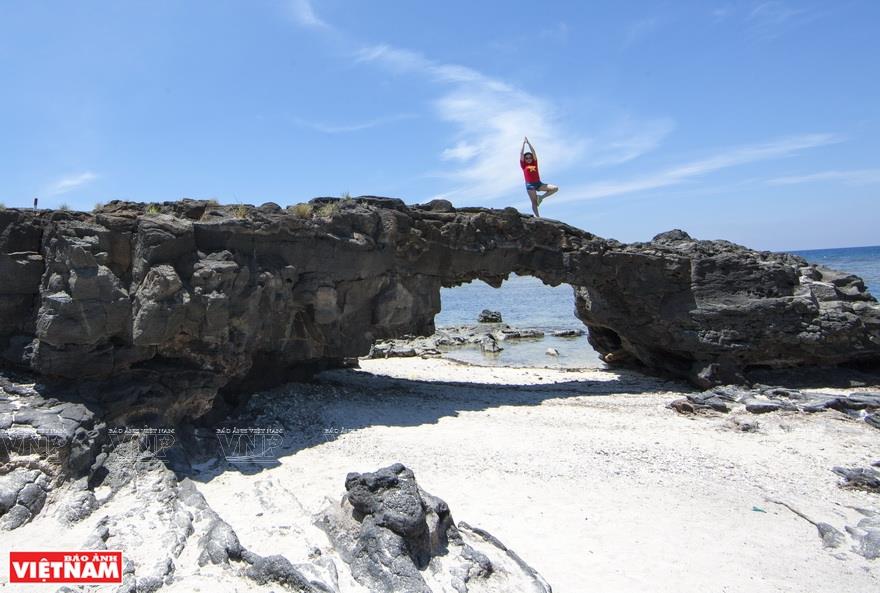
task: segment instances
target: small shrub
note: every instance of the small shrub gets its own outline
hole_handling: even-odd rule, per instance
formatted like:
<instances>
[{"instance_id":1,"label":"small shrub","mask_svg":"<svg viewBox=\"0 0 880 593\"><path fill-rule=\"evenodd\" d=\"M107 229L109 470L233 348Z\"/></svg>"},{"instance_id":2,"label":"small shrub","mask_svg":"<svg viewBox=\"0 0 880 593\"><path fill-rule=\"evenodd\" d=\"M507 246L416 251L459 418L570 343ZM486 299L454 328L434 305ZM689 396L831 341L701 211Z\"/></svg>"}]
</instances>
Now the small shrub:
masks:
<instances>
[{"instance_id":1,"label":"small shrub","mask_svg":"<svg viewBox=\"0 0 880 593\"><path fill-rule=\"evenodd\" d=\"M340 206L339 202L331 202L322 204L317 208L316 212L317 216L331 218L337 214L338 214L340 210Z\"/></svg>"},{"instance_id":2,"label":"small shrub","mask_svg":"<svg viewBox=\"0 0 880 593\"><path fill-rule=\"evenodd\" d=\"M63 203L59 205L58 210L63 211L68 211L70 210L70 206L66 203Z\"/></svg>"},{"instance_id":3,"label":"small shrub","mask_svg":"<svg viewBox=\"0 0 880 593\"><path fill-rule=\"evenodd\" d=\"M307 219L312 217L314 213L314 208L311 204L305 203L300 203L295 205L288 208L297 218L303 219Z\"/></svg>"},{"instance_id":4,"label":"small shrub","mask_svg":"<svg viewBox=\"0 0 880 593\"><path fill-rule=\"evenodd\" d=\"M219 205L219 202L215 199L210 199L205 201L207 206L215 207Z\"/></svg>"},{"instance_id":5,"label":"small shrub","mask_svg":"<svg viewBox=\"0 0 880 593\"><path fill-rule=\"evenodd\" d=\"M248 208L244 204L240 204L235 206L233 210L233 214L236 218L240 218L242 219L247 217L248 213Z\"/></svg>"},{"instance_id":6,"label":"small shrub","mask_svg":"<svg viewBox=\"0 0 880 593\"><path fill-rule=\"evenodd\" d=\"M351 192L345 191L347 192L344 192L340 195L341 199L346 200L350 200L352 197L350 193Z\"/></svg>"},{"instance_id":7,"label":"small shrub","mask_svg":"<svg viewBox=\"0 0 880 593\"><path fill-rule=\"evenodd\" d=\"M5 204L1 202L0 203L0 211L5 210L6 208Z\"/></svg>"},{"instance_id":8,"label":"small shrub","mask_svg":"<svg viewBox=\"0 0 880 593\"><path fill-rule=\"evenodd\" d=\"M148 215L156 215L161 213L160 205L156 204L149 204L144 212Z\"/></svg>"},{"instance_id":9,"label":"small shrub","mask_svg":"<svg viewBox=\"0 0 880 593\"><path fill-rule=\"evenodd\" d=\"M93 208L93 212L95 212L101 210L104 206L105 205L101 202L97 202L94 206Z\"/></svg>"}]
</instances>

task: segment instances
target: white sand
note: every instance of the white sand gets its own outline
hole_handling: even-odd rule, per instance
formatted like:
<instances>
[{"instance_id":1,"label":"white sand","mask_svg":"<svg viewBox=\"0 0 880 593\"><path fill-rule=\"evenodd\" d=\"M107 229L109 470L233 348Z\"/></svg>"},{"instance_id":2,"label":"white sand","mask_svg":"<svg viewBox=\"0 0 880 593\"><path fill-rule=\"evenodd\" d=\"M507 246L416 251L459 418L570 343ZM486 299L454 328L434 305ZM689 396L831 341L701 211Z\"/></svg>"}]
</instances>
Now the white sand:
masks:
<instances>
[{"instance_id":1,"label":"white sand","mask_svg":"<svg viewBox=\"0 0 880 593\"><path fill-rule=\"evenodd\" d=\"M817 414L777 413L742 418L760 423L757 433L733 429L730 415L684 417L664 407L687 387L630 373L470 367L442 360L392 359L363 361L361 371L327 371L320 386L287 385L254 399L266 408L268 422L280 410L322 437L306 439L279 457L279 464L251 474L232 470L200 478L197 485L213 509L234 528L245 546L260 554L283 554L295 563L308 562L313 547L327 548L327 538L311 524L311 516L344 492L344 476L351 471L371 471L398 461L412 468L423 488L447 501L455 519L488 530L537 569L559 593L606 592L863 592L880 590L880 561L868 561L852 552L852 538L835 551L823 548L815 526L767 498L783 501L815 520L829 523L841 531L861 518L851 506L878 510L878 495L839 489L833 465L865 465L880 458L880 431L832 411ZM123 553L140 564L167 552L173 517L129 486L82 523L66 529L56 520L56 511L44 512L33 522L0 538L4 566L9 549L79 549L102 516L115 517L115 531L134 544ZM211 565L200 569L195 562L197 531L187 542L168 592L277 591L277 586L260 587ZM342 574L342 591L363 591ZM55 591L58 587L28 586L29 591ZM328 424L340 428L340 434L321 432ZM20 590L0 583L0 591Z\"/></svg>"},{"instance_id":2,"label":"white sand","mask_svg":"<svg viewBox=\"0 0 880 593\"><path fill-rule=\"evenodd\" d=\"M283 527L284 508L318 512L327 496L339 497L347 471L370 471L398 460L413 469L422 487L447 501L456 519L488 530L535 567L559 593L599 592L812 591L871 591L880 587L880 566L850 552L851 538L838 550L824 550L815 527L785 508L767 501L768 497L784 501L816 521L828 522L841 531L860 517L850 506L878 509L877 495L839 489L832 465L864 465L880 457L878 430L834 412L809 415L788 412L746 417L761 424L758 432L746 433L730 428L729 416L683 417L665 407L684 386L625 373L469 367L442 360L364 360L361 371L325 372L324 379L373 393L356 401L332 397L321 405L320 417L344 430L326 441L281 458L281 465L252 476L228 471L200 486L208 501L236 529L244 544L261 553L303 554L289 533L309 530L306 524ZM369 372L405 381L380 380ZM517 385L533 385L519 393ZM456 385L454 381L486 385Z\"/></svg>"}]
</instances>

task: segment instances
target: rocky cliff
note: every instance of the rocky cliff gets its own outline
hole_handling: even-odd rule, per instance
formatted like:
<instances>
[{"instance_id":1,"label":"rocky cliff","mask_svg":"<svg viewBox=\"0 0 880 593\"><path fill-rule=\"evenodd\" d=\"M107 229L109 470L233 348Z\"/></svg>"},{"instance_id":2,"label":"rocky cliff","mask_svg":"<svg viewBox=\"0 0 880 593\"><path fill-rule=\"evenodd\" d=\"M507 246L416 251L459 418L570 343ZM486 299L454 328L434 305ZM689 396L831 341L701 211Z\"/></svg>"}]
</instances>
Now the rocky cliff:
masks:
<instances>
[{"instance_id":1,"label":"rocky cliff","mask_svg":"<svg viewBox=\"0 0 880 593\"><path fill-rule=\"evenodd\" d=\"M115 201L93 213L0 210L0 350L3 366L23 368L49 381L58 380L82 398L104 406L116 420L173 421L205 414L221 392L278 381L365 354L376 339L433 332L433 318L440 308L440 288L480 279L498 287L510 273L536 276L550 285L571 284L576 294L576 313L589 329L591 342L611 362L629 362L690 379L701 387L740 380L747 368L880 362L880 308L859 278L810 265L797 256L754 251L723 241L695 241L681 231L668 232L647 243L624 245L554 221L523 216L513 209L454 208L444 200L410 208L397 199L365 197L345 200L320 199L285 210L274 204L228 207L188 200L153 206Z\"/></svg>"}]
</instances>

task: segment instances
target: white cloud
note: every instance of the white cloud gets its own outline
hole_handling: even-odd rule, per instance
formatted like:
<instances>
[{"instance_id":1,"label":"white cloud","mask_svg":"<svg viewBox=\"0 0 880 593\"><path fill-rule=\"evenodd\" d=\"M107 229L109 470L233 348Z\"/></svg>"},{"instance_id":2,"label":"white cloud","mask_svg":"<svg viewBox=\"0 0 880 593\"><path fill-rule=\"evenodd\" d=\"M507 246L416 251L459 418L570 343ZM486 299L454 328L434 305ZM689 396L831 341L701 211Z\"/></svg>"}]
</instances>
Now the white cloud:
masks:
<instances>
[{"instance_id":1,"label":"white cloud","mask_svg":"<svg viewBox=\"0 0 880 593\"><path fill-rule=\"evenodd\" d=\"M55 196L63 194L94 181L98 176L94 173L90 171L85 172L65 177L54 182L47 187L44 194L48 196Z\"/></svg>"},{"instance_id":2,"label":"white cloud","mask_svg":"<svg viewBox=\"0 0 880 593\"><path fill-rule=\"evenodd\" d=\"M318 17L310 1L311 0L290 0L289 9L290 7L290 13L296 22L301 25L306 27L322 29L330 29L330 26L324 21Z\"/></svg>"},{"instance_id":3,"label":"white cloud","mask_svg":"<svg viewBox=\"0 0 880 593\"><path fill-rule=\"evenodd\" d=\"M449 86L433 103L438 117L454 126L455 144L441 151L440 159L458 162L458 167L439 174L462 186L453 194L462 199L490 200L508 193L521 184L521 175L516 163L523 136L528 134L543 162L551 163L554 168L561 169L569 165L582 153L585 141L568 136L557 122L553 105L546 101L500 80L485 75L465 66L435 62L418 53L385 45L378 45L360 49L354 58L360 63L374 62L398 72L425 76L434 82Z\"/></svg>"},{"instance_id":4,"label":"white cloud","mask_svg":"<svg viewBox=\"0 0 880 593\"><path fill-rule=\"evenodd\" d=\"M587 151L587 157L591 166L596 167L618 165L631 161L657 148L661 143L675 128L675 122L668 118L644 121L636 121L631 118L626 119L610 127L606 132L591 140L590 147Z\"/></svg>"},{"instance_id":5,"label":"white cloud","mask_svg":"<svg viewBox=\"0 0 880 593\"><path fill-rule=\"evenodd\" d=\"M291 121L297 125L315 130L327 134L335 134L356 132L418 117L414 114L408 113L397 114L374 118L366 121L349 124L336 125L299 118L291 118Z\"/></svg>"},{"instance_id":6,"label":"white cloud","mask_svg":"<svg viewBox=\"0 0 880 593\"><path fill-rule=\"evenodd\" d=\"M808 134L780 139L765 143L733 148L710 157L689 162L652 174L629 180L609 180L565 189L565 194L553 198L556 203L580 201L634 193L678 185L707 174L728 168L761 161L791 156L803 150L840 142L842 138L829 134Z\"/></svg>"},{"instance_id":7,"label":"white cloud","mask_svg":"<svg viewBox=\"0 0 880 593\"><path fill-rule=\"evenodd\" d=\"M857 185L866 185L880 183L880 169L865 169L863 170L845 170L847 171L833 170L820 172L796 176L786 176L767 180L767 184L772 185L790 185L819 182L834 181L838 181L846 184Z\"/></svg>"},{"instance_id":8,"label":"white cloud","mask_svg":"<svg viewBox=\"0 0 880 593\"><path fill-rule=\"evenodd\" d=\"M439 190L460 200L484 203L522 190L522 176L517 163L523 135L528 135L540 157L543 177L549 182L561 171L576 164L587 167L610 166L630 161L655 148L675 127L671 119L637 121L626 117L591 136L570 132L553 102L502 80L463 65L436 61L416 51L381 43L362 47L352 53L354 63L384 68L398 75L419 76L441 88L432 105L440 120L450 125L450 145L439 151L438 158L447 165L439 172L428 173L433 177L447 180L451 186ZM378 121L350 126L332 126L310 123L310 127L329 133L364 129L378 125ZM605 121L606 117L596 117L594 121Z\"/></svg>"},{"instance_id":9,"label":"white cloud","mask_svg":"<svg viewBox=\"0 0 880 593\"><path fill-rule=\"evenodd\" d=\"M417 52L383 43L359 48L353 55L356 64L376 64L400 74L422 76L434 83L444 85L445 89L432 105L440 119L454 125L453 138L455 143L441 151L438 156L443 161L456 163L455 168L437 174L459 185L445 192L466 199L489 200L500 196L521 185L521 174L517 166L518 152L523 135L528 135L535 143L541 157L560 169L572 163L584 146L583 141L570 137L557 125L553 105L502 81L465 66L434 61ZM333 29L317 16L309 3L304 0L293 4L298 21L304 25ZM335 133L365 129L388 122L387 117L355 125L343 126L297 122L328 133Z\"/></svg>"},{"instance_id":10,"label":"white cloud","mask_svg":"<svg viewBox=\"0 0 880 593\"><path fill-rule=\"evenodd\" d=\"M444 149L440 157L445 160L468 160L479 154L479 148L472 144L463 141L458 143L455 147Z\"/></svg>"},{"instance_id":11,"label":"white cloud","mask_svg":"<svg viewBox=\"0 0 880 593\"><path fill-rule=\"evenodd\" d=\"M413 70L429 68L432 64L420 54L407 50L392 47L386 44L380 44L361 48L355 53L355 62L360 63L378 61L396 70L405 72Z\"/></svg>"}]
</instances>

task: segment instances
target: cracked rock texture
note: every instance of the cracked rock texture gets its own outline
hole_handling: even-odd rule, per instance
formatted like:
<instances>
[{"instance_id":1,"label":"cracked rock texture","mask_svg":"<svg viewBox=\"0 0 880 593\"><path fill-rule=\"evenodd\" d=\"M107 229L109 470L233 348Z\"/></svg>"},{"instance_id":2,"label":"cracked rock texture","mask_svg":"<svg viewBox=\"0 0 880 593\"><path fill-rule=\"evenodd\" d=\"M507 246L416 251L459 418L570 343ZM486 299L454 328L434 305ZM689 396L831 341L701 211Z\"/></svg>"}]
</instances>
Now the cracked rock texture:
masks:
<instances>
[{"instance_id":1,"label":"cracked rock texture","mask_svg":"<svg viewBox=\"0 0 880 593\"><path fill-rule=\"evenodd\" d=\"M416 482L413 472L399 463L370 473L351 473L345 478L346 494L340 504L333 504L316 518L316 524L325 531L337 552L349 567L353 578L371 592L386 593L405 591L413 593L488 591L500 586L509 591L550 593L550 586L514 553L488 534L463 524L457 527L445 502L423 491Z\"/></svg>"},{"instance_id":2,"label":"cracked rock texture","mask_svg":"<svg viewBox=\"0 0 880 593\"><path fill-rule=\"evenodd\" d=\"M26 370L46 381L63 381L76 396L107 409L109 419L124 421L174 421L206 414L220 392L276 383L368 353L374 341L407 335L431 335L440 305L440 288L480 279L497 286L511 273L536 276L550 285L572 284L578 316L589 329L591 343L611 362L629 362L689 379L700 387L739 382L748 368L851 363L876 364L880 358L880 308L858 277L814 266L796 256L753 251L724 241L697 241L680 231L666 232L648 243L624 245L554 221L523 216L513 209L454 208L442 199L411 208L394 199L364 197L344 200L316 199L309 214L284 210L275 204L232 208L196 201L169 202L148 210L144 204L112 202L94 213L0 210L0 359L3 365Z\"/></svg>"}]
</instances>

